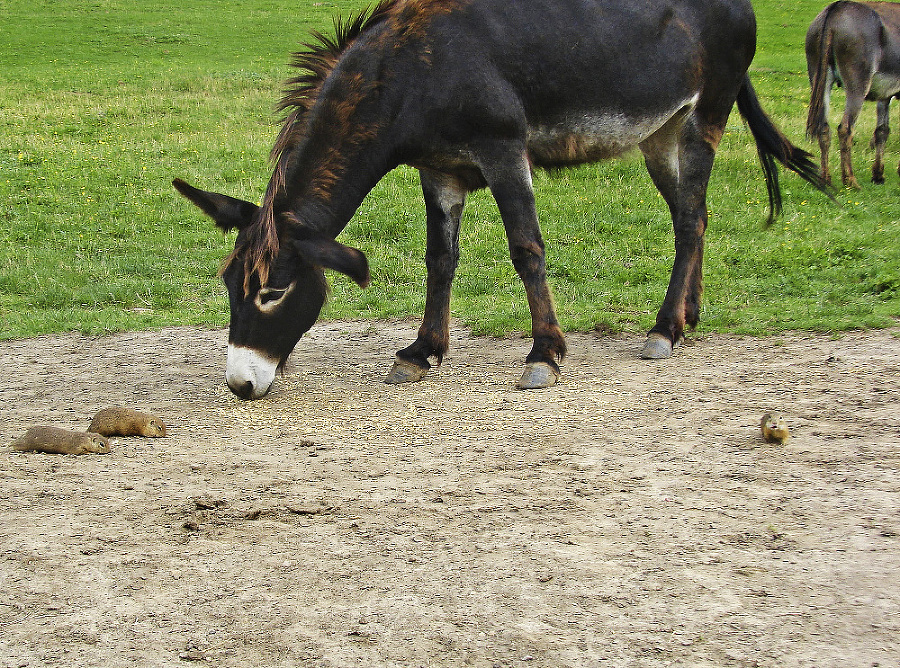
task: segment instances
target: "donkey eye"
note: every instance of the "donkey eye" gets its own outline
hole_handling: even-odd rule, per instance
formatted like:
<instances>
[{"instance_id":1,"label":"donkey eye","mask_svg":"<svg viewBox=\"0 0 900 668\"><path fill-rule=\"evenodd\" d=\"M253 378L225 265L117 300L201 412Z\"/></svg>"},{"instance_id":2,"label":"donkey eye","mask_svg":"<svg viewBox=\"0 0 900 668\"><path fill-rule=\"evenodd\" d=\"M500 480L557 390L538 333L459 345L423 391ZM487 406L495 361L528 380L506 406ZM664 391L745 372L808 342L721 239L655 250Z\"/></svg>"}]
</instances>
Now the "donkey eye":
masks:
<instances>
[{"instance_id":1,"label":"donkey eye","mask_svg":"<svg viewBox=\"0 0 900 668\"><path fill-rule=\"evenodd\" d=\"M267 304L271 302L280 300L284 297L286 290L270 289L266 288L259 291L259 300L261 304Z\"/></svg>"},{"instance_id":2,"label":"donkey eye","mask_svg":"<svg viewBox=\"0 0 900 668\"><path fill-rule=\"evenodd\" d=\"M280 303L294 288L297 283L293 282L285 288L279 289L264 287L259 290L256 296L255 301L256 305L262 312L266 313L274 311L278 307Z\"/></svg>"}]
</instances>

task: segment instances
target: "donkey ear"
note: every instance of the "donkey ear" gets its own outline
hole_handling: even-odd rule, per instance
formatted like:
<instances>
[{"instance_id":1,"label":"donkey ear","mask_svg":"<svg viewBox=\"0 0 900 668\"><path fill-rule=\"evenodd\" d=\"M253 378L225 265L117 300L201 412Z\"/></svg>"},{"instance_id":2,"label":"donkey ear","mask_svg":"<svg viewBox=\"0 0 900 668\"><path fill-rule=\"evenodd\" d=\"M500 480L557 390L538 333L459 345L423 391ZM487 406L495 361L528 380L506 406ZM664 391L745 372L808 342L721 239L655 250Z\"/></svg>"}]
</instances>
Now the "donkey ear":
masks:
<instances>
[{"instance_id":1,"label":"donkey ear","mask_svg":"<svg viewBox=\"0 0 900 668\"><path fill-rule=\"evenodd\" d=\"M172 183L175 188L213 220L216 225L224 231L228 231L235 228L241 229L249 225L252 221L259 207L252 203L220 194L201 190L191 186L181 179L176 178Z\"/></svg>"},{"instance_id":2,"label":"donkey ear","mask_svg":"<svg viewBox=\"0 0 900 668\"><path fill-rule=\"evenodd\" d=\"M315 239L294 240L294 246L301 257L312 264L340 272L350 277L363 288L367 287L370 282L368 263L365 255L359 250L343 245L336 241L326 238L319 238Z\"/></svg>"}]
</instances>

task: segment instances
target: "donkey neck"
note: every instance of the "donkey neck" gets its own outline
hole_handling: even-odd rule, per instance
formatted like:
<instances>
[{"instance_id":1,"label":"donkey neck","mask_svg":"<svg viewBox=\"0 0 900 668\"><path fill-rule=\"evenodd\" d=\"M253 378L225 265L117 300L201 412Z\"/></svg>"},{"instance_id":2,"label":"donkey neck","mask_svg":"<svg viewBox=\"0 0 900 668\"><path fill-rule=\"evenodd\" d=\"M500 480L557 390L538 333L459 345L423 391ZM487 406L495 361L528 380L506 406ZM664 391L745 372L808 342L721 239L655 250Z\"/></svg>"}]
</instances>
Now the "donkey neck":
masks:
<instances>
[{"instance_id":1,"label":"donkey neck","mask_svg":"<svg viewBox=\"0 0 900 668\"><path fill-rule=\"evenodd\" d=\"M317 162L308 169L298 169L293 183L287 184L281 209L291 218L311 229L334 238L344 229L366 196L385 175L397 165L379 161L374 164L371 153L367 155L354 154L341 158L341 164ZM381 147L373 145L373 152Z\"/></svg>"},{"instance_id":2,"label":"donkey neck","mask_svg":"<svg viewBox=\"0 0 900 668\"><path fill-rule=\"evenodd\" d=\"M369 73L352 67L337 67L329 78L306 121L304 136L294 151L284 157L286 164L283 193L277 198L284 210L307 226L334 237L345 227L366 196L387 173L400 164L397 147L391 142L390 114L386 112L375 81Z\"/></svg>"}]
</instances>

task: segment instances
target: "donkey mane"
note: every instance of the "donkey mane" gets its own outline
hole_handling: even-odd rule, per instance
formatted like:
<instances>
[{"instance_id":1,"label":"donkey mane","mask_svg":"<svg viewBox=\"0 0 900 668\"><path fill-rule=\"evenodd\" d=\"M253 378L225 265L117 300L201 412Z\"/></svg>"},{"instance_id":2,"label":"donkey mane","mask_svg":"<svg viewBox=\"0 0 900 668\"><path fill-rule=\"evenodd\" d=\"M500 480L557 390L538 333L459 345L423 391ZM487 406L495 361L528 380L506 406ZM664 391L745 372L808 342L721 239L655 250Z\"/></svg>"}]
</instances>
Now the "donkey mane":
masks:
<instances>
[{"instance_id":1,"label":"donkey mane","mask_svg":"<svg viewBox=\"0 0 900 668\"><path fill-rule=\"evenodd\" d=\"M275 219L274 207L276 196L285 189L287 168L293 150L302 142L306 132L306 117L315 104L322 86L344 53L361 34L386 20L393 9L407 0L382 0L371 10L365 9L344 19L335 16L333 37L313 31L314 41L302 44L302 49L292 54L291 65L301 72L287 81L283 97L277 106L275 111L288 111L269 157L274 169L256 219L247 229L246 237L224 261L222 271L243 255L245 294L249 294L250 279L254 273L258 274L261 286L267 283L270 266L279 251L279 237Z\"/></svg>"},{"instance_id":2,"label":"donkey mane","mask_svg":"<svg viewBox=\"0 0 900 668\"><path fill-rule=\"evenodd\" d=\"M342 55L357 38L373 26L382 23L401 0L383 0L370 11L365 9L343 21L338 15L334 20L335 34L333 38L316 31L311 34L316 41L303 44L304 50L293 53L291 65L302 72L287 81L283 98L277 106L277 111L290 110L284 119L282 128L269 157L279 168L283 168L281 157L297 146L304 136L305 130L304 118L314 105L324 81L332 71ZM284 173L276 174L279 179L279 187L283 186Z\"/></svg>"}]
</instances>

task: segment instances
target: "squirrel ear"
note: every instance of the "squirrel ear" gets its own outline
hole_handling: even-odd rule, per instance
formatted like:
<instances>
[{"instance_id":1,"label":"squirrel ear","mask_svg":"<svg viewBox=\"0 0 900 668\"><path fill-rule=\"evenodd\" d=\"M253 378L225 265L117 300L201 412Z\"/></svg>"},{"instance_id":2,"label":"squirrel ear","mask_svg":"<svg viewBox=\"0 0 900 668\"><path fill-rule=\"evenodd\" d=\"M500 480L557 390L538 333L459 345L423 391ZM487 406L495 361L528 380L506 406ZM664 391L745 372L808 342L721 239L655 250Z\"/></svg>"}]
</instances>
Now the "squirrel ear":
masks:
<instances>
[{"instance_id":1,"label":"squirrel ear","mask_svg":"<svg viewBox=\"0 0 900 668\"><path fill-rule=\"evenodd\" d=\"M234 228L241 229L251 224L258 210L258 206L252 203L220 194L201 190L190 185L181 179L175 178L172 183L175 188L213 220L216 225L224 231L228 231Z\"/></svg>"},{"instance_id":2,"label":"squirrel ear","mask_svg":"<svg viewBox=\"0 0 900 668\"><path fill-rule=\"evenodd\" d=\"M356 249L327 238L320 238L316 239L295 240L293 244L299 255L311 264L334 270L347 275L363 288L367 287L370 282L368 263L365 254Z\"/></svg>"}]
</instances>

